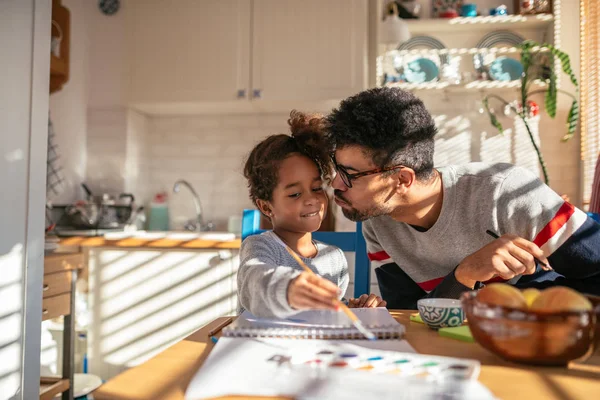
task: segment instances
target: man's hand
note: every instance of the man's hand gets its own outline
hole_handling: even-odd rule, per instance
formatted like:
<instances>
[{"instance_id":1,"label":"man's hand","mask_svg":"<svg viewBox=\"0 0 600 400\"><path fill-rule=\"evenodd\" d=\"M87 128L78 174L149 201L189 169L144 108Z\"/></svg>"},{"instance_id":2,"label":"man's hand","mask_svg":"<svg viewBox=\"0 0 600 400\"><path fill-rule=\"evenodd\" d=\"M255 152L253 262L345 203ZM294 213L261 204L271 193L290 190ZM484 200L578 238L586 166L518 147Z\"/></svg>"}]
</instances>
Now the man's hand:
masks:
<instances>
[{"instance_id":1,"label":"man's hand","mask_svg":"<svg viewBox=\"0 0 600 400\"><path fill-rule=\"evenodd\" d=\"M362 294L359 298L355 299L349 299L348 306L350 308L369 308L384 307L388 304L381 297L374 294L366 295L368 294Z\"/></svg>"},{"instance_id":2,"label":"man's hand","mask_svg":"<svg viewBox=\"0 0 600 400\"><path fill-rule=\"evenodd\" d=\"M534 243L520 237L513 235L503 235L503 236L491 242L476 252L465 258L459 265L455 271L455 277L459 282L468 287L473 288L477 281L487 281L495 276L499 276L507 280L521 274L528 275L534 273L536 269L535 257L549 265L547 260L542 250Z\"/></svg>"},{"instance_id":3,"label":"man's hand","mask_svg":"<svg viewBox=\"0 0 600 400\"><path fill-rule=\"evenodd\" d=\"M325 309L336 310L337 308L335 301L338 297L338 287L330 281L311 273L304 271L290 282L287 293L287 299L290 306L296 310L317 309Z\"/></svg>"}]
</instances>

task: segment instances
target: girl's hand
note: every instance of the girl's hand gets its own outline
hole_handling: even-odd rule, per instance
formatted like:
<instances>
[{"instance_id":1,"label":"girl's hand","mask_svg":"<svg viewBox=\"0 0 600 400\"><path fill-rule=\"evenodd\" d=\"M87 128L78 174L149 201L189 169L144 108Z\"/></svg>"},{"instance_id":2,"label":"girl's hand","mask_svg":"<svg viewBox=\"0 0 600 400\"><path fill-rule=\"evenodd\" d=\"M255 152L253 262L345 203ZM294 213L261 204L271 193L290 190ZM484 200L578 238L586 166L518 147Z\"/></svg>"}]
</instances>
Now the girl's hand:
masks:
<instances>
[{"instance_id":1,"label":"girl's hand","mask_svg":"<svg viewBox=\"0 0 600 400\"><path fill-rule=\"evenodd\" d=\"M287 299L289 304L292 308L297 310L316 309L322 309L337 310L337 306L335 301L338 297L338 286L323 278L308 272L304 271L290 282L287 293Z\"/></svg>"},{"instance_id":2,"label":"girl's hand","mask_svg":"<svg viewBox=\"0 0 600 400\"><path fill-rule=\"evenodd\" d=\"M350 299L348 303L348 308L369 308L384 307L388 304L381 297L374 294L366 295L368 294L362 294L359 298L355 299Z\"/></svg>"}]
</instances>

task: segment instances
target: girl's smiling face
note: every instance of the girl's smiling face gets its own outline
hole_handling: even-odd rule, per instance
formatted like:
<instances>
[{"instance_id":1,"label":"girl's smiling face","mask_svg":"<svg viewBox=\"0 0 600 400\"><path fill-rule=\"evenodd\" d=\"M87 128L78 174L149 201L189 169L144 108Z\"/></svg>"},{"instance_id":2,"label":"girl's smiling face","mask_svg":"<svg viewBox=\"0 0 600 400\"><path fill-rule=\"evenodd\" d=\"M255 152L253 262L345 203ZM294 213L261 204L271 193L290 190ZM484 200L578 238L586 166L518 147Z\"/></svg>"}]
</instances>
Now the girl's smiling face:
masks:
<instances>
[{"instance_id":1,"label":"girl's smiling face","mask_svg":"<svg viewBox=\"0 0 600 400\"><path fill-rule=\"evenodd\" d=\"M328 199L323 187L323 182L317 166L314 161L305 156L296 153L289 156L281 162L278 172L278 183L273 192L271 202L262 202L266 208L261 210L271 218L274 229L296 232L313 232L318 230L324 218L328 203Z\"/></svg>"}]
</instances>

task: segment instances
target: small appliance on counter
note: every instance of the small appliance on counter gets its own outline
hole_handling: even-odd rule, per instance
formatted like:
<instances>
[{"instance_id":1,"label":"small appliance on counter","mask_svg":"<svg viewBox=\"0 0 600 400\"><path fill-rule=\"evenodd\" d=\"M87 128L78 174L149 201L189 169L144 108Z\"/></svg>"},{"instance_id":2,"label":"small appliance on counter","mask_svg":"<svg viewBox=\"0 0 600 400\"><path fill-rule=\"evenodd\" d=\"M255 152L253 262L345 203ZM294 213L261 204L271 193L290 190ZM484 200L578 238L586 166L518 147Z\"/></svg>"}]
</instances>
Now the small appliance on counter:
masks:
<instances>
[{"instance_id":1,"label":"small appliance on counter","mask_svg":"<svg viewBox=\"0 0 600 400\"><path fill-rule=\"evenodd\" d=\"M139 218L138 214L143 211L143 207L136 207L134 203L135 199L134 195L129 193L122 193L116 196L105 193L98 195L93 194L86 184L81 184L87 195L86 200L80 200L68 205L53 205L51 211L52 218L55 223L53 231L57 236L99 236L109 232L117 232L135 228L135 223Z\"/></svg>"}]
</instances>

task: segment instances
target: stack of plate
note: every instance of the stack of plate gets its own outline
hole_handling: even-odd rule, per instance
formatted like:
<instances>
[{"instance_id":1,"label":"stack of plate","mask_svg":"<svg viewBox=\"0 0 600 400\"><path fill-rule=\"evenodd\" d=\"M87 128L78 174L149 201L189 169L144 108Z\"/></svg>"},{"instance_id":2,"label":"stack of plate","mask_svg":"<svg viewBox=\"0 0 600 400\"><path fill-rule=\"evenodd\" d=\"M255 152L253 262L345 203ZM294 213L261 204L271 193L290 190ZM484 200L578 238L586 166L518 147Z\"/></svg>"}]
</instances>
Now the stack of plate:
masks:
<instances>
[{"instance_id":1,"label":"stack of plate","mask_svg":"<svg viewBox=\"0 0 600 400\"><path fill-rule=\"evenodd\" d=\"M403 76L405 81L411 83L421 83L434 81L438 79L440 70L443 65L448 63L448 56L444 54L440 55L431 55L406 55L400 56L395 59L395 69ZM403 43L396 49L400 51L420 49L444 49L447 47L440 41L430 36L420 35L422 36L416 36Z\"/></svg>"},{"instance_id":2,"label":"stack of plate","mask_svg":"<svg viewBox=\"0 0 600 400\"><path fill-rule=\"evenodd\" d=\"M496 57L496 54L485 50L486 49L497 47L518 47L525 39L521 36L510 31L502 30L488 33L477 43L476 47L482 49L482 51L474 55L473 60L475 70L482 76L488 75L491 80L502 81L508 81L520 79L523 73L523 67L518 59L508 56L502 56ZM514 57L519 57L518 52Z\"/></svg>"}]
</instances>

